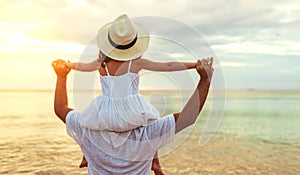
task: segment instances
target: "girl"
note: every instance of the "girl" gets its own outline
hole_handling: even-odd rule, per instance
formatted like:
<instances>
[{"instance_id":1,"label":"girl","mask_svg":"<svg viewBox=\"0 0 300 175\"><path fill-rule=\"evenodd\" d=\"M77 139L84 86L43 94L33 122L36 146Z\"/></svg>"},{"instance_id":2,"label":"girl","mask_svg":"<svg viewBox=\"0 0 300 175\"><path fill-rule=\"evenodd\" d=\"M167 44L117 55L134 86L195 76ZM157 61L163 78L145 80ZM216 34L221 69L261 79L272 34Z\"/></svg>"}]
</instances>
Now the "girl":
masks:
<instances>
[{"instance_id":1,"label":"girl","mask_svg":"<svg viewBox=\"0 0 300 175\"><path fill-rule=\"evenodd\" d=\"M89 63L67 63L67 67L75 70L87 72L99 70L102 89L102 95L95 98L91 104L82 114L80 118L80 124L85 128L96 130L109 131L122 132L131 130L138 127L147 125L155 120L160 118L159 112L138 93L139 75L139 71L143 69L153 71L177 71L191 69L196 67L196 62L191 63L185 62L154 62L140 57L147 49L149 40L149 36L146 30L140 25L131 21L127 15L122 15L113 22L104 26L99 30L97 38L97 43L100 50L98 59ZM163 174L156 154L152 162L152 169L156 175ZM124 143L125 138L121 139L111 139L116 146ZM87 166L87 162L84 157L80 167ZM107 132L108 134L113 133Z\"/></svg>"},{"instance_id":2,"label":"girl","mask_svg":"<svg viewBox=\"0 0 300 175\"><path fill-rule=\"evenodd\" d=\"M116 79L128 81L133 90L138 90L138 85L139 77L138 72L143 69L153 71L177 71L195 68L196 66L196 62L192 63L184 62L155 62L142 58L138 58L133 60L127 61L121 61L115 60L104 55L103 53L99 52L99 58L91 63L72 63L68 62L67 67L75 70L87 72L98 70L100 74L100 77L102 88L103 93L107 93L105 91L108 87L105 86L109 85L108 81L114 82L113 81L117 82ZM101 123L95 123L95 121L99 121L99 119L88 119L84 120L81 124L85 123L84 121L94 121L89 124L84 125L91 129L98 129L100 128L119 132L126 131L148 124L152 120L158 119L160 115L158 111L144 100L139 94L135 94L138 98L125 98L123 104L127 104L131 106L125 106L119 107L119 111L114 112L110 111L114 115L107 115L111 119L104 124L107 126L101 126ZM152 164L152 170L156 172L161 171L161 170L158 158L154 158ZM115 122L119 120L116 120L111 117L115 115L117 117L122 117L124 113L126 113L129 118L125 119L126 123L122 124ZM111 86L116 86L111 89L117 89L121 92L124 84L115 83ZM80 167L84 167L87 163L84 157ZM100 114L97 116L90 116L93 117L105 117ZM142 111L138 113L136 111L142 108ZM104 105L98 108L105 109ZM115 94L119 94L120 92L111 92ZM135 100L137 102L132 102L129 99ZM128 115L129 111L133 115ZM108 123L112 126L107 127ZM127 91L126 87L124 90ZM136 109L132 108L136 107Z\"/></svg>"}]
</instances>

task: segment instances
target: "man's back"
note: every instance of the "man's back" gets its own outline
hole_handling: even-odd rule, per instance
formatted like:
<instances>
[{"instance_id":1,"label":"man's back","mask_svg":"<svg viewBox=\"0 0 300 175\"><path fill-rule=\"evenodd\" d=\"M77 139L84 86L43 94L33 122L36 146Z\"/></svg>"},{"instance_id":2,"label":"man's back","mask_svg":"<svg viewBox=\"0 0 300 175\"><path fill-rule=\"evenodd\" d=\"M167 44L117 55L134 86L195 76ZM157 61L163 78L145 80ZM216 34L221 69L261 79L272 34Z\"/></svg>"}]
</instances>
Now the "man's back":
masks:
<instances>
[{"instance_id":1,"label":"man's back","mask_svg":"<svg viewBox=\"0 0 300 175\"><path fill-rule=\"evenodd\" d=\"M89 163L88 170L89 174L138 174L150 174L151 164L154 155L157 150L171 141L175 135L175 123L174 116L170 115L162 119L158 120L154 123L145 127L140 127L130 131L122 133L116 133L115 137L111 137L111 134L106 133L110 131L103 131L91 130L83 128L79 125L78 120L81 114L74 110L69 112L66 118L66 125L68 134L80 145L81 149ZM123 139L122 134L127 134L130 132L128 139ZM113 144L115 143L120 143L120 145Z\"/></svg>"}]
</instances>

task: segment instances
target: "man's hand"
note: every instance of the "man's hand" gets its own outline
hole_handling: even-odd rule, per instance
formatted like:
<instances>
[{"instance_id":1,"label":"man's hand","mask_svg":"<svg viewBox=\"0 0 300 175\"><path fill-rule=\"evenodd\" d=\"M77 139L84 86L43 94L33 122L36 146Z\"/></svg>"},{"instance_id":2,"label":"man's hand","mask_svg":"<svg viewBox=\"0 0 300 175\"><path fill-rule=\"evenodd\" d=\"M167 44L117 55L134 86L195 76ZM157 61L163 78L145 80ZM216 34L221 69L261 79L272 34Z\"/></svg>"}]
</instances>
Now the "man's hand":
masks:
<instances>
[{"instance_id":1,"label":"man's hand","mask_svg":"<svg viewBox=\"0 0 300 175\"><path fill-rule=\"evenodd\" d=\"M62 77L66 77L68 73L69 73L71 69L66 66L67 62L66 64L66 61L59 59L57 60L56 60L52 62L52 66L54 70L57 75L57 76Z\"/></svg>"},{"instance_id":2,"label":"man's hand","mask_svg":"<svg viewBox=\"0 0 300 175\"><path fill-rule=\"evenodd\" d=\"M213 72L214 70L212 66L213 64L213 57L210 57L210 58L199 60L198 61L196 67L196 69L201 78L201 80L206 80L210 81L212 77Z\"/></svg>"},{"instance_id":3,"label":"man's hand","mask_svg":"<svg viewBox=\"0 0 300 175\"><path fill-rule=\"evenodd\" d=\"M68 107L68 101L66 88L66 84L67 76L71 69L66 66L66 61L59 59L52 62L52 66L54 70L57 75L56 87L55 92L54 105L54 109L57 116L65 123L66 121L66 116L72 109Z\"/></svg>"}]
</instances>

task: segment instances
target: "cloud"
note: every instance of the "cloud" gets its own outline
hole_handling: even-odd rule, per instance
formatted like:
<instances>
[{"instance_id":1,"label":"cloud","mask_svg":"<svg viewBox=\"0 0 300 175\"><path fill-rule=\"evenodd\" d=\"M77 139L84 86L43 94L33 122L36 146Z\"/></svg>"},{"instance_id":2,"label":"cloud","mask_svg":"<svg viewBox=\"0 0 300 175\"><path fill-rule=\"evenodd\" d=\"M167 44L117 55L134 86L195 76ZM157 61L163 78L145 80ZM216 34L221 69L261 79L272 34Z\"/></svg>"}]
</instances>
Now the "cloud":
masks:
<instances>
[{"instance_id":1,"label":"cloud","mask_svg":"<svg viewBox=\"0 0 300 175\"><path fill-rule=\"evenodd\" d=\"M170 53L172 54L168 54L173 58L183 58L184 56L184 54L180 53Z\"/></svg>"},{"instance_id":2,"label":"cloud","mask_svg":"<svg viewBox=\"0 0 300 175\"><path fill-rule=\"evenodd\" d=\"M286 55L300 55L300 50L299 48L300 42L288 41L277 41L271 42L257 43L249 41L250 42L245 41L247 42L234 42L225 44L215 45L211 46L218 51L226 52L231 53L246 53L250 54L252 53L261 54L265 54Z\"/></svg>"},{"instance_id":3,"label":"cloud","mask_svg":"<svg viewBox=\"0 0 300 175\"><path fill-rule=\"evenodd\" d=\"M177 19L196 27L197 30L206 35L210 43L215 44L232 44L236 41L241 42L247 41L247 44L255 45L257 43L269 45L266 41L299 40L300 36L298 33L300 13L298 9L299 5L299 1L288 1L280 2L272 0L254 2L249 0L232 1L228 0L213 0L208 2L203 0L197 1L190 0L174 1L163 1L151 0L145 1L131 0L121 3L117 0L111 1L96 1L90 0L70 1L64 0L51 2L35 0L17 4L10 1L3 3L5 16L1 17L3 22L4 21L20 26L29 37L45 41L76 42L80 44L86 44L95 37L98 30L102 25L113 20L114 18L123 13L127 13L132 17L154 15L163 16ZM178 28L176 34L182 34L183 37L188 38L189 36L184 27L181 32ZM32 27L27 29L24 26L32 24ZM154 27L163 29L164 25ZM14 10L18 8L18 15ZM172 26L165 26L170 29ZM173 10L164 10L171 8Z\"/></svg>"},{"instance_id":4,"label":"cloud","mask_svg":"<svg viewBox=\"0 0 300 175\"><path fill-rule=\"evenodd\" d=\"M236 62L222 61L221 60L220 65L223 67L241 67L248 66L248 64L244 63Z\"/></svg>"},{"instance_id":5,"label":"cloud","mask_svg":"<svg viewBox=\"0 0 300 175\"><path fill-rule=\"evenodd\" d=\"M286 74L296 74L300 75L300 68L298 67L292 67L288 69L283 69L279 70L279 73Z\"/></svg>"},{"instance_id":6,"label":"cloud","mask_svg":"<svg viewBox=\"0 0 300 175\"><path fill-rule=\"evenodd\" d=\"M223 1L218 2L214 1L197 5L195 1L188 5L190 10L185 14L182 14L181 18L193 25L203 34L212 45L215 48L220 52L243 53L279 54L283 55L288 54L295 54L299 55L300 35L298 31L300 30L300 10L298 10L300 5L299 1L259 1L255 3L252 1L247 0L235 1Z\"/></svg>"}]
</instances>

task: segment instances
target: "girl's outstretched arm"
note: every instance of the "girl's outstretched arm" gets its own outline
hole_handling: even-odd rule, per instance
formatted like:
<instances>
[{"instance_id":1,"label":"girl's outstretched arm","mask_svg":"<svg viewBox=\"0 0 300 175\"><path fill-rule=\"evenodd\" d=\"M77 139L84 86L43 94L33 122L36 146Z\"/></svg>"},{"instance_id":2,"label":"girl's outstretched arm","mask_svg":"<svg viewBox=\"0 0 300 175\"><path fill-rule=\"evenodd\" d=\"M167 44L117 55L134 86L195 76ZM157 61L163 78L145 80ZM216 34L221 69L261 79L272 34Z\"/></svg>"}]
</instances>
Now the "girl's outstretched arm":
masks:
<instances>
[{"instance_id":1,"label":"girl's outstretched arm","mask_svg":"<svg viewBox=\"0 0 300 175\"><path fill-rule=\"evenodd\" d=\"M136 60L138 61L137 64L138 65L140 69L144 69L152 71L170 72L171 71L179 71L183 70L192 69L196 67L196 63L198 62L157 62L146 59L140 58L142 59Z\"/></svg>"},{"instance_id":2,"label":"girl's outstretched arm","mask_svg":"<svg viewBox=\"0 0 300 175\"><path fill-rule=\"evenodd\" d=\"M67 65L67 67L72 69L84 72L89 72L93 71L98 70L101 65L101 64L102 63L97 60L94 61L89 63L83 63L79 62L73 63L68 62L66 65Z\"/></svg>"}]
</instances>

